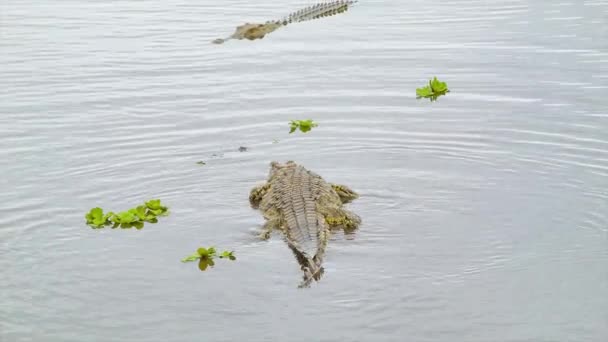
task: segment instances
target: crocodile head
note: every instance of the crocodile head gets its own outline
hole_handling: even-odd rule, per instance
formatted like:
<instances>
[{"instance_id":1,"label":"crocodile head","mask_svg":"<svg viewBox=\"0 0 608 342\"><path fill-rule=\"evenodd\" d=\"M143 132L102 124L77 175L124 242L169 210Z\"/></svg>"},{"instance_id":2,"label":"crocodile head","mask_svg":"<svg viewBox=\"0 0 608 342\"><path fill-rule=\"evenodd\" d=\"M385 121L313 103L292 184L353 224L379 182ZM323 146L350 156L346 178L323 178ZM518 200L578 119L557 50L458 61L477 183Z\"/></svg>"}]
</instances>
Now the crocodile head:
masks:
<instances>
[{"instance_id":1,"label":"crocodile head","mask_svg":"<svg viewBox=\"0 0 608 342\"><path fill-rule=\"evenodd\" d=\"M237 39L246 39L250 40L261 39L267 34L273 32L281 26L281 23L269 21L263 24L251 23L247 23L243 25L237 26L235 33L230 37Z\"/></svg>"}]
</instances>

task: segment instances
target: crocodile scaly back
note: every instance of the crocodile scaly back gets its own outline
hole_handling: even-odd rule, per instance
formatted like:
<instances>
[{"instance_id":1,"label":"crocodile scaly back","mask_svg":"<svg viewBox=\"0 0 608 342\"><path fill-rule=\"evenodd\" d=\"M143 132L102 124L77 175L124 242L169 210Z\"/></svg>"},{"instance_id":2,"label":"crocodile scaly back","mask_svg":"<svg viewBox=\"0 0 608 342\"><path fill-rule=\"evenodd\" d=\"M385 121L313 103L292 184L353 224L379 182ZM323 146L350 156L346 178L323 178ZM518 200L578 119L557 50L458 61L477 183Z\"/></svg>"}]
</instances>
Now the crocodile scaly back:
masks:
<instances>
[{"instance_id":1,"label":"crocodile scaly back","mask_svg":"<svg viewBox=\"0 0 608 342\"><path fill-rule=\"evenodd\" d=\"M329 186L321 177L307 170L303 167L295 164L280 169L281 176L273 177L271 184L273 199L278 209L283 215L286 224L285 235L288 243L307 258L311 258L323 253L326 242L326 237L324 233L327 229L325 220L316 210L316 201L319 197Z\"/></svg>"}]
</instances>

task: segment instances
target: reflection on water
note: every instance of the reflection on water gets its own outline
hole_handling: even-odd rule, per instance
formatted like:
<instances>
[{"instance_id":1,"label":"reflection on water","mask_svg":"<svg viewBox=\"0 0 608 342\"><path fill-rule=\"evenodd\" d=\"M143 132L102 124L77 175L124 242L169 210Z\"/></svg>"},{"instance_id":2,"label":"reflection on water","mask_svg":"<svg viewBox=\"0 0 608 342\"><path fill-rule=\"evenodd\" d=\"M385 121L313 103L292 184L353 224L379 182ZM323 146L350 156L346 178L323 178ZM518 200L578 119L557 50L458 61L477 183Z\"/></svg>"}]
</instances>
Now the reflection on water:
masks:
<instances>
[{"instance_id":1,"label":"reflection on water","mask_svg":"<svg viewBox=\"0 0 608 342\"><path fill-rule=\"evenodd\" d=\"M608 51L606 35L608 4L605 0L500 0L496 1L450 0L430 5L428 1L362 0L346 14L287 26L260 40L214 45L209 42L242 23L264 21L317 1L113 1L69 0L59 1L5 0L0 3L0 203L0 341L168 341L179 340L318 341L605 341L608 334L608 113ZM262 179L271 160L295 160L328 179L351 185L362 197L348 206L364 220L355 235L332 234L323 263L324 279L302 292L294 286L301 274L297 260L277 235L263 242L248 233L261 225L259 215L246 202L251 186ZM93 207L130 208L144 198L161 198L171 204L172 213L152 228L125 235L109 229L91 230L83 225L83 215ZM203 274L179 262L184 253L210 242L236 250L239 262L222 262ZM432 103L416 99L415 91L433 75L448 81L451 92ZM311 117L320 125L305 134L288 134L289 120Z\"/></svg>"},{"instance_id":2,"label":"reflection on water","mask_svg":"<svg viewBox=\"0 0 608 342\"><path fill-rule=\"evenodd\" d=\"M202 271L208 270L206 269L209 267L213 267L215 264L212 258L206 257L204 257L200 259L198 263L198 268Z\"/></svg>"}]
</instances>

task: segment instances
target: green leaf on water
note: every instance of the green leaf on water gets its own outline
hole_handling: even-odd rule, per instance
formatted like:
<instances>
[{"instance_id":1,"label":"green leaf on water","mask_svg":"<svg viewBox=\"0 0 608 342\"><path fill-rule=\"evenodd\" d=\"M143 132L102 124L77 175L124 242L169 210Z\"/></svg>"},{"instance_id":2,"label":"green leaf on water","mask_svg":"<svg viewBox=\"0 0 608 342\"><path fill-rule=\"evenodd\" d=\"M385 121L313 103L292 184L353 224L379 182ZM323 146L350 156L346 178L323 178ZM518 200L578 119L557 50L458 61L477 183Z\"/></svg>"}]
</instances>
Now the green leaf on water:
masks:
<instances>
[{"instance_id":1,"label":"green leaf on water","mask_svg":"<svg viewBox=\"0 0 608 342\"><path fill-rule=\"evenodd\" d=\"M227 258L231 260L236 260L236 258L233 253L233 251L223 251L219 256L219 258Z\"/></svg>"},{"instance_id":2,"label":"green leaf on water","mask_svg":"<svg viewBox=\"0 0 608 342\"><path fill-rule=\"evenodd\" d=\"M207 164L203 161L199 161L197 162L196 163L196 164L201 165L205 165Z\"/></svg>"},{"instance_id":3,"label":"green leaf on water","mask_svg":"<svg viewBox=\"0 0 608 342\"><path fill-rule=\"evenodd\" d=\"M216 251L214 247L210 247L208 248L200 247L202 248L198 248L197 253L198 253L200 257L214 257L216 253Z\"/></svg>"},{"instance_id":4,"label":"green leaf on water","mask_svg":"<svg viewBox=\"0 0 608 342\"><path fill-rule=\"evenodd\" d=\"M147 208L144 206L139 206L135 208L133 208L128 210L128 212L132 214L140 220L141 220L145 219L147 215L146 214Z\"/></svg>"},{"instance_id":5,"label":"green leaf on water","mask_svg":"<svg viewBox=\"0 0 608 342\"><path fill-rule=\"evenodd\" d=\"M447 84L446 82L442 82L437 79L437 77L433 77L435 78L430 82L430 86L432 89L433 93L440 93L448 91Z\"/></svg>"},{"instance_id":6,"label":"green leaf on water","mask_svg":"<svg viewBox=\"0 0 608 342\"><path fill-rule=\"evenodd\" d=\"M92 209L91 208L90 212L85 215L86 221L87 219L87 224L88 224L95 228L100 228L105 226L108 222L108 216L103 214L103 209L97 207Z\"/></svg>"},{"instance_id":7,"label":"green leaf on water","mask_svg":"<svg viewBox=\"0 0 608 342\"><path fill-rule=\"evenodd\" d=\"M428 82L430 83L426 86L421 88L417 88L416 91L417 98L430 98L431 101L435 101L438 97L446 94L449 90L446 82L442 82L437 79L437 76Z\"/></svg>"},{"instance_id":8,"label":"green leaf on water","mask_svg":"<svg viewBox=\"0 0 608 342\"><path fill-rule=\"evenodd\" d=\"M94 207L96 208L92 208L89 213L86 214L85 217L87 220L93 222L91 221L97 220L101 218L103 218L103 209L102 209L98 207Z\"/></svg>"},{"instance_id":9,"label":"green leaf on water","mask_svg":"<svg viewBox=\"0 0 608 342\"><path fill-rule=\"evenodd\" d=\"M199 247L195 253L180 260L183 262L188 262L192 261L199 260L199 267L203 272L209 266L214 266L214 259L217 255L217 250L213 247L204 248L206 247ZM237 260L233 253L233 251L223 251L219 256L219 258L224 259Z\"/></svg>"},{"instance_id":10,"label":"green leaf on water","mask_svg":"<svg viewBox=\"0 0 608 342\"><path fill-rule=\"evenodd\" d=\"M292 120L290 123L290 130L289 132L290 134L294 132L298 129L303 133L309 132L313 127L317 127L319 125L310 119L306 119L308 120Z\"/></svg>"},{"instance_id":11,"label":"green leaf on water","mask_svg":"<svg viewBox=\"0 0 608 342\"><path fill-rule=\"evenodd\" d=\"M183 262L189 262L194 261L200 259L201 256L197 253L195 253L182 259L180 260Z\"/></svg>"},{"instance_id":12,"label":"green leaf on water","mask_svg":"<svg viewBox=\"0 0 608 342\"><path fill-rule=\"evenodd\" d=\"M153 199L145 202L146 207L152 210L154 210L164 208L161 204L161 200L159 199Z\"/></svg>"},{"instance_id":13,"label":"green leaf on water","mask_svg":"<svg viewBox=\"0 0 608 342\"><path fill-rule=\"evenodd\" d=\"M129 224L135 222L139 220L137 216L130 211L123 211L113 215L114 216L110 219L114 222L117 222L123 224Z\"/></svg>"},{"instance_id":14,"label":"green leaf on water","mask_svg":"<svg viewBox=\"0 0 608 342\"><path fill-rule=\"evenodd\" d=\"M149 210L145 205L141 205L137 207L129 210L129 212L130 212L136 216L139 220L149 222L156 220L156 214Z\"/></svg>"},{"instance_id":15,"label":"green leaf on water","mask_svg":"<svg viewBox=\"0 0 608 342\"><path fill-rule=\"evenodd\" d=\"M426 87L418 88L416 89L416 93L418 97L428 97L433 95L433 92L431 87L429 86L424 86Z\"/></svg>"},{"instance_id":16,"label":"green leaf on water","mask_svg":"<svg viewBox=\"0 0 608 342\"><path fill-rule=\"evenodd\" d=\"M168 214L167 212L168 208L165 206L161 205L160 199L154 199L156 200L152 200L145 202L146 207L155 215L159 216L163 216Z\"/></svg>"}]
</instances>

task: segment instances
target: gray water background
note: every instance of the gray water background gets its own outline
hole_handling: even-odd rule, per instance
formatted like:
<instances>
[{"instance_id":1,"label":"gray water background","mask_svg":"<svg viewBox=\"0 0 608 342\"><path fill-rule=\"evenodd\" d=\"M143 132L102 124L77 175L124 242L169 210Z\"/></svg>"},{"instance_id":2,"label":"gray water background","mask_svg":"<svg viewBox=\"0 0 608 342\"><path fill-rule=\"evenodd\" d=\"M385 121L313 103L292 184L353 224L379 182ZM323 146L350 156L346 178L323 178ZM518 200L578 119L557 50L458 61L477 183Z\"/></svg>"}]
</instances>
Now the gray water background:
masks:
<instances>
[{"instance_id":1,"label":"gray water background","mask_svg":"<svg viewBox=\"0 0 608 342\"><path fill-rule=\"evenodd\" d=\"M232 41L216 46L208 42L231 33L238 24L277 18L314 1L171 1L3 0L0 4L0 300L0 341L586 341L608 341L608 0L573 1L381 1L363 0L347 14L286 27L259 41ZM266 243L254 238L264 219L248 206L248 190L265 177L271 161L295 160L332 182L348 184L362 195L350 206L365 222L354 235L335 234L328 245L324 279L307 290L297 289L301 271L279 234ZM91 230L82 216L92 207L123 211L151 198L160 198L171 207L171 215L141 230ZM236 250L237 262L220 261L206 273L178 260L204 245ZM415 90L435 75L448 82L452 92L433 103L415 99ZM321 124L310 133L288 135L288 120L311 118Z\"/></svg>"}]
</instances>

